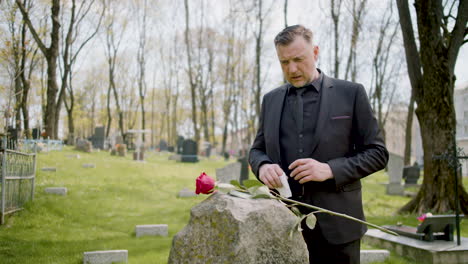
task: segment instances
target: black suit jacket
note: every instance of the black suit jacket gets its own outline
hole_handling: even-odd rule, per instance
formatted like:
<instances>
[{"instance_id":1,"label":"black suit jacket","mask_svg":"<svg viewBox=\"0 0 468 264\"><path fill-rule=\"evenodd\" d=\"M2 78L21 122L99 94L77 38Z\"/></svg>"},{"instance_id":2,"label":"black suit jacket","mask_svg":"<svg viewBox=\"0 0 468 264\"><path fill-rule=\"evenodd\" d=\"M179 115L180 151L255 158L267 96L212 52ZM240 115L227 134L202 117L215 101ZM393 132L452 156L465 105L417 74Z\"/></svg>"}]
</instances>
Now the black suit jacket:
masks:
<instances>
[{"instance_id":1,"label":"black suit jacket","mask_svg":"<svg viewBox=\"0 0 468 264\"><path fill-rule=\"evenodd\" d=\"M305 202L324 208L353 216L360 219L364 219L361 194L361 186L360 179L384 168L388 160L388 154L378 126L365 91L362 85L328 77L324 75L320 105L315 135L311 148L311 158L328 163L335 178L321 183L315 182L304 183L304 195L300 198ZM290 84L286 84L264 95L258 131L249 155L249 162L256 177L261 164L268 163L281 164L280 146L279 139L280 122L287 90ZM361 238L367 229L365 225L343 218L322 213L317 213L318 223L324 236L332 244L343 244Z\"/></svg>"}]
</instances>

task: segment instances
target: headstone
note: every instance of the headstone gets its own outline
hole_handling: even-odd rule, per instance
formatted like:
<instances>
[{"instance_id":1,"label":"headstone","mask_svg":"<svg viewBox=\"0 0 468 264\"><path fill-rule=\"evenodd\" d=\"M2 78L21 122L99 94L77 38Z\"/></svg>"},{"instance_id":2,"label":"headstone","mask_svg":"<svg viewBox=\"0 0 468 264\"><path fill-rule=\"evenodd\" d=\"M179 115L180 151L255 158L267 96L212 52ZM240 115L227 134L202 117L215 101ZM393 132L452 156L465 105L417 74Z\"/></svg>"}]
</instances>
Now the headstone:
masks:
<instances>
[{"instance_id":1,"label":"headstone","mask_svg":"<svg viewBox=\"0 0 468 264\"><path fill-rule=\"evenodd\" d=\"M46 189L45 187L45 192L47 193L60 195L65 196L67 193L67 188L65 187L47 187Z\"/></svg>"},{"instance_id":2,"label":"headstone","mask_svg":"<svg viewBox=\"0 0 468 264\"><path fill-rule=\"evenodd\" d=\"M133 153L133 160L138 161L144 161L144 151L142 150L138 151L137 153L137 151Z\"/></svg>"},{"instance_id":3,"label":"headstone","mask_svg":"<svg viewBox=\"0 0 468 264\"><path fill-rule=\"evenodd\" d=\"M169 264L182 263L200 264L205 263L258 264L262 263L301 264L309 263L307 247L300 232L294 230L290 236L298 218L288 209L278 201L270 199L243 199L219 193L215 193L202 202L191 209L191 216L188 225L174 236L168 262Z\"/></svg>"},{"instance_id":4,"label":"headstone","mask_svg":"<svg viewBox=\"0 0 468 264\"><path fill-rule=\"evenodd\" d=\"M82 167L85 168L96 168L96 165L92 163L85 163L87 164L83 164Z\"/></svg>"},{"instance_id":5,"label":"headstone","mask_svg":"<svg viewBox=\"0 0 468 264\"><path fill-rule=\"evenodd\" d=\"M230 183L232 180L239 181L240 181L241 171L241 167L242 167L241 163L237 162L226 165L225 167L218 169L216 169L216 177L218 182L226 183Z\"/></svg>"},{"instance_id":6,"label":"headstone","mask_svg":"<svg viewBox=\"0 0 468 264\"><path fill-rule=\"evenodd\" d=\"M175 149L174 146L168 146L167 149L168 152L174 152Z\"/></svg>"},{"instance_id":7,"label":"headstone","mask_svg":"<svg viewBox=\"0 0 468 264\"><path fill-rule=\"evenodd\" d=\"M123 263L127 263L128 261L128 250L107 250L103 251L98 251L84 252L83 261L84 264L102 264Z\"/></svg>"},{"instance_id":8,"label":"headstone","mask_svg":"<svg viewBox=\"0 0 468 264\"><path fill-rule=\"evenodd\" d=\"M58 170L54 167L45 167L41 169L42 171L55 172Z\"/></svg>"},{"instance_id":9,"label":"headstone","mask_svg":"<svg viewBox=\"0 0 468 264\"><path fill-rule=\"evenodd\" d=\"M168 235L168 225L166 224L159 224L155 225L137 225L135 228L136 237L147 236L162 236L167 237Z\"/></svg>"},{"instance_id":10,"label":"headstone","mask_svg":"<svg viewBox=\"0 0 468 264\"><path fill-rule=\"evenodd\" d=\"M123 157L126 156L127 148L126 144L118 144L117 147L117 151L119 156Z\"/></svg>"},{"instance_id":11,"label":"headstone","mask_svg":"<svg viewBox=\"0 0 468 264\"><path fill-rule=\"evenodd\" d=\"M78 139L76 143L76 149L82 151L89 153L92 152L93 146L92 148L92 143L90 141L82 139Z\"/></svg>"},{"instance_id":12,"label":"headstone","mask_svg":"<svg viewBox=\"0 0 468 264\"><path fill-rule=\"evenodd\" d=\"M177 143L177 154L181 154L183 153L183 149L184 137L180 136L178 136Z\"/></svg>"},{"instance_id":13,"label":"headstone","mask_svg":"<svg viewBox=\"0 0 468 264\"><path fill-rule=\"evenodd\" d=\"M238 161L241 165L240 178L239 182L241 183L249 178L249 167L248 160L247 156L240 156L242 157L238 158Z\"/></svg>"},{"instance_id":14,"label":"headstone","mask_svg":"<svg viewBox=\"0 0 468 264\"><path fill-rule=\"evenodd\" d=\"M360 253L360 262L361 264L365 264L379 262L383 262L390 256L390 252L387 250L361 250Z\"/></svg>"},{"instance_id":15,"label":"headstone","mask_svg":"<svg viewBox=\"0 0 468 264\"><path fill-rule=\"evenodd\" d=\"M183 150L181 160L181 162L198 162L197 148L197 144L194 140L188 139L184 141L183 146Z\"/></svg>"},{"instance_id":16,"label":"headstone","mask_svg":"<svg viewBox=\"0 0 468 264\"><path fill-rule=\"evenodd\" d=\"M189 188L184 188L178 193L177 197L181 198L192 197L196 196L196 193L192 190L187 189Z\"/></svg>"},{"instance_id":17,"label":"headstone","mask_svg":"<svg viewBox=\"0 0 468 264\"><path fill-rule=\"evenodd\" d=\"M66 156L69 158L73 158L80 159L80 155L78 154L70 154Z\"/></svg>"},{"instance_id":18,"label":"headstone","mask_svg":"<svg viewBox=\"0 0 468 264\"><path fill-rule=\"evenodd\" d=\"M168 150L168 146L167 142L163 139L161 139L159 143L159 150L162 151L166 151Z\"/></svg>"},{"instance_id":19,"label":"headstone","mask_svg":"<svg viewBox=\"0 0 468 264\"><path fill-rule=\"evenodd\" d=\"M403 177L405 180L405 185L416 185L418 180L420 176L420 170L419 166L415 165L413 166L407 166L403 168Z\"/></svg>"},{"instance_id":20,"label":"headstone","mask_svg":"<svg viewBox=\"0 0 468 264\"><path fill-rule=\"evenodd\" d=\"M389 178L389 183L387 186L387 194L390 195L403 195L404 193L404 187L402 184L402 171L404 166L404 162L403 157L400 156L392 153L389 153L389 159L387 167L388 169L387 174L388 172Z\"/></svg>"},{"instance_id":21,"label":"headstone","mask_svg":"<svg viewBox=\"0 0 468 264\"><path fill-rule=\"evenodd\" d=\"M31 135L33 139L39 139L40 137L40 129L38 128L33 128L32 131L32 135Z\"/></svg>"},{"instance_id":22,"label":"headstone","mask_svg":"<svg viewBox=\"0 0 468 264\"><path fill-rule=\"evenodd\" d=\"M105 139L105 128L102 126L98 127L95 127L94 136L93 134L91 138L92 146L95 148L100 149L104 149Z\"/></svg>"}]
</instances>

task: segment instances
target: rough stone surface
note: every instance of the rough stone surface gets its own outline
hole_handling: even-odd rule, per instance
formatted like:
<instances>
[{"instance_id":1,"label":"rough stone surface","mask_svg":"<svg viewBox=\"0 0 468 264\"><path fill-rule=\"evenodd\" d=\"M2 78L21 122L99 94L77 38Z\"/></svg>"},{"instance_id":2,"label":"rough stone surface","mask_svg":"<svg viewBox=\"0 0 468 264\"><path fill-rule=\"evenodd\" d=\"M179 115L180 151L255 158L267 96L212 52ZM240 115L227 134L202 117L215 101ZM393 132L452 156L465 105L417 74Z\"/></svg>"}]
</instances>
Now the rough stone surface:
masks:
<instances>
[{"instance_id":1,"label":"rough stone surface","mask_svg":"<svg viewBox=\"0 0 468 264\"><path fill-rule=\"evenodd\" d=\"M67 194L67 188L65 187L47 187L46 189L45 187L45 192L48 193L52 194L63 195L63 196Z\"/></svg>"},{"instance_id":2,"label":"rough stone surface","mask_svg":"<svg viewBox=\"0 0 468 264\"><path fill-rule=\"evenodd\" d=\"M92 142L84 139L78 139L76 143L76 149L82 151L89 153L92 152L93 149Z\"/></svg>"},{"instance_id":3,"label":"rough stone surface","mask_svg":"<svg viewBox=\"0 0 468 264\"><path fill-rule=\"evenodd\" d=\"M361 250L360 253L360 262L361 264L365 264L377 262L383 262L390 256L390 252L387 250Z\"/></svg>"},{"instance_id":4,"label":"rough stone surface","mask_svg":"<svg viewBox=\"0 0 468 264\"><path fill-rule=\"evenodd\" d=\"M118 144L117 147L117 151L118 155L123 157L126 156L127 151L127 147L126 144Z\"/></svg>"},{"instance_id":5,"label":"rough stone surface","mask_svg":"<svg viewBox=\"0 0 468 264\"><path fill-rule=\"evenodd\" d=\"M127 263L128 261L128 251L126 250L108 250L104 251L100 251L84 252L83 255L83 263L86 264L102 264L123 263Z\"/></svg>"},{"instance_id":6,"label":"rough stone surface","mask_svg":"<svg viewBox=\"0 0 468 264\"><path fill-rule=\"evenodd\" d=\"M224 168L218 169L216 169L216 176L218 181L224 183L230 183L232 179L233 180L240 181L241 171L241 164L240 162L237 162L226 165Z\"/></svg>"},{"instance_id":7,"label":"rough stone surface","mask_svg":"<svg viewBox=\"0 0 468 264\"><path fill-rule=\"evenodd\" d=\"M96 168L96 165L91 163L86 163L88 164L83 164L82 167L85 168Z\"/></svg>"},{"instance_id":8,"label":"rough stone surface","mask_svg":"<svg viewBox=\"0 0 468 264\"><path fill-rule=\"evenodd\" d=\"M178 193L177 197L181 198L192 197L196 196L196 193L192 190L187 189L189 188L185 188L183 189Z\"/></svg>"},{"instance_id":9,"label":"rough stone surface","mask_svg":"<svg viewBox=\"0 0 468 264\"><path fill-rule=\"evenodd\" d=\"M147 236L168 236L168 225L166 224L158 224L154 225L137 225L135 228L136 237Z\"/></svg>"},{"instance_id":10,"label":"rough stone surface","mask_svg":"<svg viewBox=\"0 0 468 264\"><path fill-rule=\"evenodd\" d=\"M289 235L298 218L282 204L276 200L264 199L243 199L219 193L215 193L199 204L192 208L189 224L174 236L168 262L169 264L184 263L201 263L262 264L272 263L293 264L309 263L307 247L300 232L294 231L292 237Z\"/></svg>"},{"instance_id":11,"label":"rough stone surface","mask_svg":"<svg viewBox=\"0 0 468 264\"><path fill-rule=\"evenodd\" d=\"M46 167L42 168L42 171L56 172L58 170L54 167Z\"/></svg>"}]
</instances>

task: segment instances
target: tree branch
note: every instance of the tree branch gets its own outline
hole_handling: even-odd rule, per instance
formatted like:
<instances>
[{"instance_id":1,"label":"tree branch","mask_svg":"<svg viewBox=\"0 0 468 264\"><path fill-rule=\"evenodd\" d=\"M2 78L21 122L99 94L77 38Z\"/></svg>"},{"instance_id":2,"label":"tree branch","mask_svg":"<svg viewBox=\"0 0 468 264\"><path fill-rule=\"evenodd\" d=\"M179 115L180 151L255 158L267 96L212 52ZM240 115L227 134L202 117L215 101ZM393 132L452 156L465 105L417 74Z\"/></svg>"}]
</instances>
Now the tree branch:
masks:
<instances>
[{"instance_id":1,"label":"tree branch","mask_svg":"<svg viewBox=\"0 0 468 264\"><path fill-rule=\"evenodd\" d=\"M44 55L45 56L47 57L48 51L48 50L39 36L37 32L32 24L31 20L30 20L28 12L23 5L20 0L16 0L16 4L17 4L23 16L24 21L27 25L33 36L38 46Z\"/></svg>"},{"instance_id":2,"label":"tree branch","mask_svg":"<svg viewBox=\"0 0 468 264\"><path fill-rule=\"evenodd\" d=\"M467 29L466 27L468 19L468 1L460 1L459 3L457 17L454 27L452 31L448 48L448 61L450 69L453 71L459 51L460 47L466 42L464 38L467 33Z\"/></svg>"},{"instance_id":3,"label":"tree branch","mask_svg":"<svg viewBox=\"0 0 468 264\"><path fill-rule=\"evenodd\" d=\"M408 72L412 88L412 94L418 94L422 78L421 65L419 54L416 43L409 9L407 0L396 0L400 19L400 23L405 49Z\"/></svg>"}]
</instances>

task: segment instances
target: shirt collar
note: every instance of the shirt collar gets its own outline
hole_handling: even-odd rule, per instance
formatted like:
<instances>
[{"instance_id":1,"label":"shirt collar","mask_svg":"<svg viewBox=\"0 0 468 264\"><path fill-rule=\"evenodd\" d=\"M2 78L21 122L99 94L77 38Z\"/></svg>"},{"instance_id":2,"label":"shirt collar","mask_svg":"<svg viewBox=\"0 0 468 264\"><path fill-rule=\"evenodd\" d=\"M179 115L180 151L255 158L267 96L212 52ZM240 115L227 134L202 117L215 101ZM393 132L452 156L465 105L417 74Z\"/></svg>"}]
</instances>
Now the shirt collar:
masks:
<instances>
[{"instance_id":1,"label":"shirt collar","mask_svg":"<svg viewBox=\"0 0 468 264\"><path fill-rule=\"evenodd\" d=\"M318 78L311 82L299 88L307 88L305 89L315 88L317 92L320 92L323 80L323 74L321 70L317 68L317 70L319 73L319 78ZM299 89L291 85L289 85L287 94L291 94L295 89Z\"/></svg>"}]
</instances>

